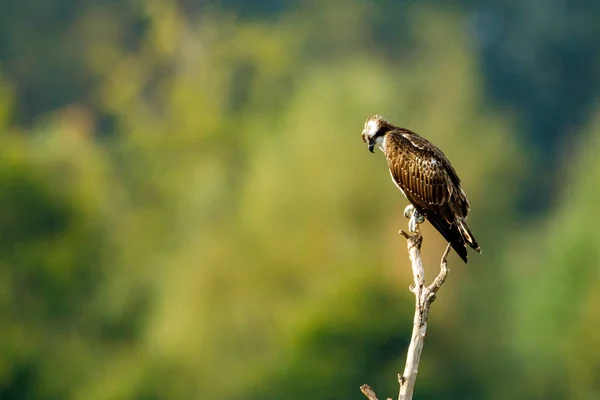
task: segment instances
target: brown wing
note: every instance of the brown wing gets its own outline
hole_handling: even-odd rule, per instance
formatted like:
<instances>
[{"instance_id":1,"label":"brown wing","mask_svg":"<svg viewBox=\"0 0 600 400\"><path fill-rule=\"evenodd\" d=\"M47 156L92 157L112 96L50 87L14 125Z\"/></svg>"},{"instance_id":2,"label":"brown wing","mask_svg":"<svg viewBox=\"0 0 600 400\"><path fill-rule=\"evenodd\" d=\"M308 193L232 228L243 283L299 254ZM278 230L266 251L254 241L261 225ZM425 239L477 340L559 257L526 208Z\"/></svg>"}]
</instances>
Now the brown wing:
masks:
<instances>
[{"instance_id":1,"label":"brown wing","mask_svg":"<svg viewBox=\"0 0 600 400\"><path fill-rule=\"evenodd\" d=\"M460 181L454 169L444 154L435 146L423 138L407 130L396 130L388 133L386 140L386 156L391 174L395 182L415 206L424 210L439 211L447 222L453 222L456 217L466 218L469 210L469 203L460 186Z\"/></svg>"},{"instance_id":2,"label":"brown wing","mask_svg":"<svg viewBox=\"0 0 600 400\"><path fill-rule=\"evenodd\" d=\"M464 239L457 224L457 219L462 220L467 216L469 209L468 201L460 186L460 181L454 169L442 151L425 139L410 131L402 129L397 129L388 133L386 137L386 156L390 172L394 181L414 207L427 218L430 222L452 246L459 256L466 262L467 253Z\"/></svg>"}]
</instances>

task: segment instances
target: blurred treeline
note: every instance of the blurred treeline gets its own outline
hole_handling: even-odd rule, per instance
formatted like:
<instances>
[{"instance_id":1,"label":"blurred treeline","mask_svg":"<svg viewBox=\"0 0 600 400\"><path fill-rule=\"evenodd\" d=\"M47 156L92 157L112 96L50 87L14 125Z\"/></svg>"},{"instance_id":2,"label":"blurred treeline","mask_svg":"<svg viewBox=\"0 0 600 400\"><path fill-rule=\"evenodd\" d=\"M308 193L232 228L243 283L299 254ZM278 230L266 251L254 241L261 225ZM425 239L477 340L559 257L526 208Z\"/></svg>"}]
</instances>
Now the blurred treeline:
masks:
<instances>
[{"instance_id":1,"label":"blurred treeline","mask_svg":"<svg viewBox=\"0 0 600 400\"><path fill-rule=\"evenodd\" d=\"M412 322L413 299L407 288L411 280L404 240L395 233L407 223L402 214L406 201L391 183L382 155L371 155L359 138L365 118L376 112L431 139L443 149L457 167L472 205L471 225L483 248L483 255L471 254L468 267L451 256L451 275L435 303L417 387L418 399L600 399L600 236L596 211L600 203L599 2L474 2L333 0L329 1L51 0L4 0L0 8L0 399L360 399L359 385L368 381L383 398L397 394L396 373L402 369ZM431 278L445 244L426 225L424 250Z\"/></svg>"}]
</instances>

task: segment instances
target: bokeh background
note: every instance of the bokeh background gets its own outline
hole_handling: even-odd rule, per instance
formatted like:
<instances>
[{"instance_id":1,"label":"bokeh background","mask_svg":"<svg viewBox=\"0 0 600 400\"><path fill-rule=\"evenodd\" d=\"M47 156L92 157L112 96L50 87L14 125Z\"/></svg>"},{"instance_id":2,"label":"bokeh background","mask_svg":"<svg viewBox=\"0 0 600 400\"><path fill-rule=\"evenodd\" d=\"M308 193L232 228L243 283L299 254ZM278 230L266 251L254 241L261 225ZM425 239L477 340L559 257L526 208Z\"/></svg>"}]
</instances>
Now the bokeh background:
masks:
<instances>
[{"instance_id":1,"label":"bokeh background","mask_svg":"<svg viewBox=\"0 0 600 400\"><path fill-rule=\"evenodd\" d=\"M382 398L397 395L396 374L403 369L412 322L413 302L405 240L396 233L407 224L402 214L406 201L390 181L382 154L371 155L359 137L366 117L376 112L425 136L442 148L458 170L472 206L469 222L483 249L482 255L471 252L468 267L451 255L451 273L432 310L429 336L420 368L416 396L421 399L600 399L600 239L598 209L600 202L600 3L595 1L509 0L504 1L230 0L3 0L0 6L0 399L168 400L173 399L362 399L358 386L369 382ZM429 226L425 227L424 257L431 279L445 245Z\"/></svg>"}]
</instances>

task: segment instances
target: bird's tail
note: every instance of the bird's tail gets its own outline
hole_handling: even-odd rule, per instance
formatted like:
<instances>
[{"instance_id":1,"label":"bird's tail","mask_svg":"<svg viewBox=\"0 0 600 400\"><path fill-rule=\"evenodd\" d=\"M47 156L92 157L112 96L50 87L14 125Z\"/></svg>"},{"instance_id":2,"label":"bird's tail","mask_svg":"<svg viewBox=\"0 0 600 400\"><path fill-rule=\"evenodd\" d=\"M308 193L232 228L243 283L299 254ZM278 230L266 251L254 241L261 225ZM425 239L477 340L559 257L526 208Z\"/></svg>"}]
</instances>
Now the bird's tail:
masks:
<instances>
[{"instance_id":1,"label":"bird's tail","mask_svg":"<svg viewBox=\"0 0 600 400\"><path fill-rule=\"evenodd\" d=\"M465 242L459 229L456 224L450 224L441 218L433 216L427 218L432 225L440 232L447 242L451 244L452 247L459 257L467 264L467 249L465 246Z\"/></svg>"},{"instance_id":2,"label":"bird's tail","mask_svg":"<svg viewBox=\"0 0 600 400\"><path fill-rule=\"evenodd\" d=\"M479 253L481 253L481 249L475 238L471 232L464 218L459 218L456 222L461 235L466 243L472 248Z\"/></svg>"}]
</instances>

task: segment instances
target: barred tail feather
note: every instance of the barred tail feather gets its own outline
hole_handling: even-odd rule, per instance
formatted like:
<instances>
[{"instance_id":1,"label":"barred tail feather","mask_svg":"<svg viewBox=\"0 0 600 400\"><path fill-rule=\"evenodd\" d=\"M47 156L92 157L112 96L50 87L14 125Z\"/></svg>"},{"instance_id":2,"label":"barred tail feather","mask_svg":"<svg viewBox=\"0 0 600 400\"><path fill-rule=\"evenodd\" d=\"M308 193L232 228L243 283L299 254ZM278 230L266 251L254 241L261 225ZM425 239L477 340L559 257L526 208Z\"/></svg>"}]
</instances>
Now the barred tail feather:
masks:
<instances>
[{"instance_id":1,"label":"barred tail feather","mask_svg":"<svg viewBox=\"0 0 600 400\"><path fill-rule=\"evenodd\" d=\"M457 221L457 225L464 240L469 246L479 253L481 253L481 249L479 245L468 227L466 222L462 217Z\"/></svg>"}]
</instances>

